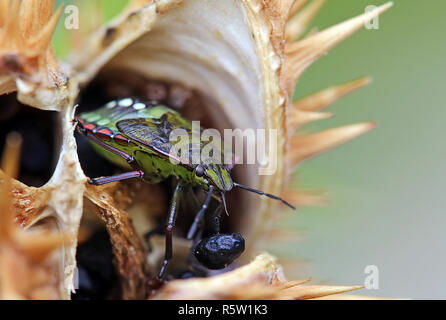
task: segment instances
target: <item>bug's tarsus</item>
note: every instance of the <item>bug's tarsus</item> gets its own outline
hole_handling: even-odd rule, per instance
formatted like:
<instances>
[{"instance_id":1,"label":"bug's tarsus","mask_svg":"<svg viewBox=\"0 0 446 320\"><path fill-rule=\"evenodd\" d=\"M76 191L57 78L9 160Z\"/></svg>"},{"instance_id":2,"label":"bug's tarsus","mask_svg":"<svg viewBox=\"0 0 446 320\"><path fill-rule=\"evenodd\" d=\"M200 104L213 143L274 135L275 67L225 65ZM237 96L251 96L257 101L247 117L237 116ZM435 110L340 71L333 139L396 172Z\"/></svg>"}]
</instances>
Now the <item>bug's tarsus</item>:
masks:
<instances>
[{"instance_id":1,"label":"bug's tarsus","mask_svg":"<svg viewBox=\"0 0 446 320\"><path fill-rule=\"evenodd\" d=\"M166 236L165 257L162 266L158 275L158 279L162 279L166 269L169 261L172 257L173 253L172 238L173 232L173 228L175 224L176 219L180 200L180 195L182 187L181 183L177 183L173 195L170 207L169 214L165 230Z\"/></svg>"},{"instance_id":2,"label":"bug's tarsus","mask_svg":"<svg viewBox=\"0 0 446 320\"><path fill-rule=\"evenodd\" d=\"M276 200L279 200L286 205L292 209L295 210L296 208L292 205L283 199L277 196L267 193L264 192L260 190L254 189L250 187L246 186L236 183L234 183L234 186L238 187L245 190L256 193L260 195L263 195Z\"/></svg>"},{"instance_id":3,"label":"bug's tarsus","mask_svg":"<svg viewBox=\"0 0 446 320\"><path fill-rule=\"evenodd\" d=\"M192 239L194 235L196 232L198 224L200 221L206 210L209 205L212 195L213 190L213 186L211 185L210 184L208 193L204 202L200 210L195 217L194 221L190 228L188 232L187 237L188 240Z\"/></svg>"}]
</instances>

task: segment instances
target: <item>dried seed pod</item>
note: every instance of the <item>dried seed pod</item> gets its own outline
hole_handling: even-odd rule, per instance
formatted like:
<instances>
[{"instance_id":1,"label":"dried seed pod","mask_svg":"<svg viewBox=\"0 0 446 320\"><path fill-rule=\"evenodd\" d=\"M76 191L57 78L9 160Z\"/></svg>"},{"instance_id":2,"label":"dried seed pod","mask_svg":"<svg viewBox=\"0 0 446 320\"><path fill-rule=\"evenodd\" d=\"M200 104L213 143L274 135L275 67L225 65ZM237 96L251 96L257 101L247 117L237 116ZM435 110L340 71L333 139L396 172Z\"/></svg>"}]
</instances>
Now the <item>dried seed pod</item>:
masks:
<instances>
[{"instance_id":1,"label":"dried seed pod","mask_svg":"<svg viewBox=\"0 0 446 320\"><path fill-rule=\"evenodd\" d=\"M154 249L147 259L147 249L131 222L130 211L140 218L138 190L129 191L129 197L114 197L112 192L125 193L127 185L120 183L115 191L88 186L76 149L73 119L75 102L79 95L86 101L86 90L95 83L106 83L106 89L100 92L93 90L99 99L107 94L117 96L143 92L178 103L185 115L202 121L205 127L276 130L278 139L265 140L267 151L271 146L276 152L275 171L269 175L258 175L259 165L236 167L234 174L239 181L272 194L283 194L289 181L291 172L300 161L355 137L373 128L373 124L361 124L308 135L295 135L296 128L303 123L324 118L328 115L314 112L347 92L337 88L330 99L323 94L292 104L291 98L296 81L308 66L367 22L390 7L390 2L373 11L311 35L297 42L292 42L300 33L290 29L308 18L323 1L313 0L313 6L301 11L306 1L282 0L226 0L212 1L190 0L134 0L122 14L81 41L82 49L71 54L71 60L64 65L54 57L50 41L60 10L53 14L54 0L32 0L15 1L2 0L0 6L0 94L16 91L19 102L41 109L57 111L58 147L59 156L52 176L44 186L35 189L14 180L13 212L23 229L51 216L59 228L52 227L54 232L61 232L68 241L63 249L63 276L57 279L45 278L43 282L57 292L56 297L69 298L73 287L78 231L87 198L91 212L97 212L107 226L121 279L123 298L147 298L147 285L160 252ZM312 298L357 288L305 287L294 289L296 282L287 283L272 257L262 254L252 263L223 275L197 280L175 280L164 287L155 298L201 298L200 292L212 292L205 298ZM225 224L230 232L241 232L246 240L246 252L242 257L244 262L250 261L262 237L279 211L271 199L238 192L228 202L233 213ZM316 202L313 198L289 190L287 198L305 199L301 203ZM124 76L129 87L119 82L113 86L110 75L114 72ZM154 225L161 213L155 210L148 213L147 227ZM11 285L2 297L22 297ZM254 280L254 291L234 290ZM166 93L162 87L146 86L149 82L166 84ZM296 12L302 18L287 22ZM164 201L160 198L155 207L162 207ZM352 84L349 89L360 87ZM0 267L5 270L3 259Z\"/></svg>"}]
</instances>

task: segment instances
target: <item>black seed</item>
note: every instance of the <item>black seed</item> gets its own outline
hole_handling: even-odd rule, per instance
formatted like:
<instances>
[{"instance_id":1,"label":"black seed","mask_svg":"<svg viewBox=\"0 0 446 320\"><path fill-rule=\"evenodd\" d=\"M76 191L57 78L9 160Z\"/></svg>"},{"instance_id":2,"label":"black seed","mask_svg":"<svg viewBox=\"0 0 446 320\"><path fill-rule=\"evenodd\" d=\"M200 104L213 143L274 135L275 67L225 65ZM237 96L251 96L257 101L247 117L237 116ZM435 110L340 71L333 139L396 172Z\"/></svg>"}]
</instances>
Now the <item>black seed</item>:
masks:
<instances>
[{"instance_id":1,"label":"black seed","mask_svg":"<svg viewBox=\"0 0 446 320\"><path fill-rule=\"evenodd\" d=\"M238 233L234 233L232 234L218 234L202 239L197 245L194 251L195 256L199 262L209 269L222 269L231 263L243 253L245 246L245 242L242 236Z\"/></svg>"}]
</instances>

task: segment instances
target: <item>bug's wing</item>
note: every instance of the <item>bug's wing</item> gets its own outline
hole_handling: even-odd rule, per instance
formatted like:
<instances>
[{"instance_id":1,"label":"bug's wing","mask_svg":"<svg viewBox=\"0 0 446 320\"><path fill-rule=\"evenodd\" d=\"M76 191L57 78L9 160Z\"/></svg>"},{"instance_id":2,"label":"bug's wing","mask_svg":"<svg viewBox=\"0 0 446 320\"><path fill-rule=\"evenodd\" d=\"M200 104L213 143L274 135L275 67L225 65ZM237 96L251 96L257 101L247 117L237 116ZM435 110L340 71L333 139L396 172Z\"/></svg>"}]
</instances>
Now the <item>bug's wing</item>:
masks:
<instances>
[{"instance_id":1,"label":"bug's wing","mask_svg":"<svg viewBox=\"0 0 446 320\"><path fill-rule=\"evenodd\" d=\"M192 167L190 144L189 146L191 128L188 126L188 122L183 119L177 119L178 115L171 113L166 113L160 118L143 118L125 119L117 122L116 125L119 131L130 139L140 143L159 154L164 156L189 167ZM181 139L173 145L170 140L171 133L176 129L183 129L187 135L186 139ZM182 152L172 152L179 149Z\"/></svg>"}]
</instances>

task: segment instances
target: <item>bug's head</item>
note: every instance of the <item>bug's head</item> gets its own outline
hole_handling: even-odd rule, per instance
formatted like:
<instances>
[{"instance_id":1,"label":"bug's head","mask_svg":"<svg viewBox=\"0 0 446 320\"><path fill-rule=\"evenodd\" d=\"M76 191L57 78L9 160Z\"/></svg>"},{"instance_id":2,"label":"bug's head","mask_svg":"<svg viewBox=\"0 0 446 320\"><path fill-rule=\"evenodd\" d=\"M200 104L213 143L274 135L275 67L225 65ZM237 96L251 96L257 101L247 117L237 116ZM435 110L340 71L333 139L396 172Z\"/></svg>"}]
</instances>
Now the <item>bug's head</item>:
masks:
<instances>
[{"instance_id":1,"label":"bug's head","mask_svg":"<svg viewBox=\"0 0 446 320\"><path fill-rule=\"evenodd\" d=\"M194 250L194 254L198 261L206 267L210 269L222 269L231 263L241 255L245 248L245 239L238 233L233 233L231 234L216 234L201 240L196 246Z\"/></svg>"},{"instance_id":2,"label":"bug's head","mask_svg":"<svg viewBox=\"0 0 446 320\"><path fill-rule=\"evenodd\" d=\"M226 167L219 165L210 164L208 165L200 165L195 168L195 175L200 178L201 178L214 186L215 191L222 192L226 192L232 190L233 186L233 182L229 171Z\"/></svg>"},{"instance_id":3,"label":"bug's head","mask_svg":"<svg viewBox=\"0 0 446 320\"><path fill-rule=\"evenodd\" d=\"M280 197L246 186L240 184L233 181L230 174L231 167L210 164L204 165L199 165L195 168L195 172L196 176L202 179L202 183L209 187L209 184L213 186L214 192L220 193L222 202L226 213L228 214L225 197L225 193L232 190L235 187L242 189L277 200L281 201L281 202L294 210L295 207Z\"/></svg>"}]
</instances>

